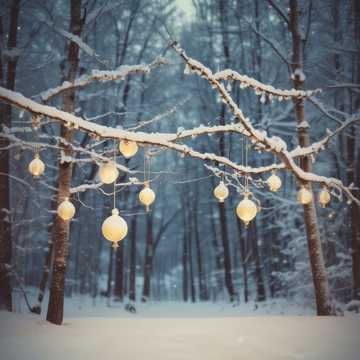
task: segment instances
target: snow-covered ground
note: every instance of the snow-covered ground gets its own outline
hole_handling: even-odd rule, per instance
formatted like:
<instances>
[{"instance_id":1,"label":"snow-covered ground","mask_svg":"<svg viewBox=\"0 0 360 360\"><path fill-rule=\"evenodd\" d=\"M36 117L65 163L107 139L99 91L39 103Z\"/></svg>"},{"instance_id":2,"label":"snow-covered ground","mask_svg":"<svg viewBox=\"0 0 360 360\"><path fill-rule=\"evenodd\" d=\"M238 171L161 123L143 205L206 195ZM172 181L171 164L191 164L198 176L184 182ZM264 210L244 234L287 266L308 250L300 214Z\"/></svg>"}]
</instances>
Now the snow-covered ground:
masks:
<instances>
[{"instance_id":1,"label":"snow-covered ground","mask_svg":"<svg viewBox=\"0 0 360 360\"><path fill-rule=\"evenodd\" d=\"M253 304L241 305L234 307L228 304L202 304L160 303L137 304L137 314L130 314L117 304L108 307L104 301L97 302L95 307L88 298L78 298L67 301L64 326L51 325L37 316L25 313L15 314L0 311L0 360L7 360L76 360L110 359L125 360L170 360L174 359L193 360L250 360L254 359L269 360L295 359L360 360L360 318L352 316L320 318L303 314L313 314L311 310L287 304L283 301L271 302L257 307ZM283 316L268 316L272 313L283 314ZM301 314L305 316L295 316Z\"/></svg>"}]
</instances>

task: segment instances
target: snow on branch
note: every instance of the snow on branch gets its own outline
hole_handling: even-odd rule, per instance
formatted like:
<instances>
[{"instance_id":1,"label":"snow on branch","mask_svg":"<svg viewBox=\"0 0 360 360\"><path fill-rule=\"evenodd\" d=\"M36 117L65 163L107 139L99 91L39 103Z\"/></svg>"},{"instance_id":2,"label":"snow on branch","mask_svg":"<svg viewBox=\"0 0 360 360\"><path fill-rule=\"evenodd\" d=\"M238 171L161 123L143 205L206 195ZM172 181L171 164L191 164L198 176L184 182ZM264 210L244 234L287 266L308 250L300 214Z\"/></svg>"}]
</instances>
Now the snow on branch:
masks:
<instances>
[{"instance_id":1,"label":"snow on branch","mask_svg":"<svg viewBox=\"0 0 360 360\"><path fill-rule=\"evenodd\" d=\"M137 73L143 73L147 74L151 72L156 67L161 65L166 64L166 60L161 57L157 57L153 62L149 64L130 65L123 65L112 71L97 70L93 70L90 75L83 75L78 78L73 82L66 81L61 85L57 87L41 92L38 96L43 102L47 102L53 97L62 93L67 90L77 88L82 88L89 85L93 82L97 81L102 82L110 81L121 80L125 78L130 74Z\"/></svg>"},{"instance_id":2,"label":"snow on branch","mask_svg":"<svg viewBox=\"0 0 360 360\"><path fill-rule=\"evenodd\" d=\"M307 147L298 147L290 152L291 156L294 158L307 156L316 154L323 150L330 141L332 139L348 127L360 121L360 114L355 115L351 116L343 122L341 126L337 127L334 131L327 130L328 133L329 134L322 139L312 144Z\"/></svg>"},{"instance_id":3,"label":"snow on branch","mask_svg":"<svg viewBox=\"0 0 360 360\"><path fill-rule=\"evenodd\" d=\"M202 126L189 130L182 130L175 133L155 133L133 132L117 128L113 128L89 122L79 117L47 105L40 104L23 96L22 94L0 87L0 100L8 103L19 108L35 114L51 118L60 122L66 126L85 131L89 134L99 138L108 139L122 139L134 141L140 144L156 146L167 148L198 159L217 162L233 169L243 174L247 173L260 174L270 172L274 166L268 166L256 168L246 167L235 163L227 158L210 153L202 153L194 150L190 147L186 145L176 143L176 141L187 138L201 135L222 132L235 132L247 135L247 133L241 124L231 124L223 126L206 127Z\"/></svg>"},{"instance_id":4,"label":"snow on branch","mask_svg":"<svg viewBox=\"0 0 360 360\"><path fill-rule=\"evenodd\" d=\"M264 84L255 79L239 73L235 71L230 69L225 70L221 71L214 74L214 79L219 81L223 80L234 81L239 81L241 90L249 87L253 89L257 95L261 97L261 102L265 103L267 99L271 100L276 98L280 101L284 100L301 99L307 98L321 92L321 89L309 90L306 91L293 89L289 90L285 90L274 88L273 86ZM298 76L303 76L303 74L294 74Z\"/></svg>"},{"instance_id":5,"label":"snow on branch","mask_svg":"<svg viewBox=\"0 0 360 360\"><path fill-rule=\"evenodd\" d=\"M319 183L339 189L345 192L350 199L360 204L359 200L354 197L349 189L344 186L340 180L321 176L308 172L303 171L295 162L295 157L308 156L297 149L296 154L288 152L286 143L279 137L268 137L266 132L255 129L249 119L245 117L241 110L234 101L217 76L201 63L187 56L184 50L175 44L171 44L173 48L184 60L189 71L197 74L207 80L218 93L222 100L229 108L238 121L229 125L208 127L202 126L190 130L180 129L175 133L150 133L113 128L90 122L74 115L57 109L57 108L41 104L25 97L19 93L0 87L0 100L39 116L47 117L60 122L67 127L81 130L96 138L107 139L121 139L134 141L140 144L167 148L198 159L215 162L231 168L240 174L248 175L252 174L259 175L277 169L283 168L292 172L301 183L312 182ZM282 164L254 168L237 164L227 158L210 153L204 153L197 151L186 145L177 143L183 139L218 132L235 132L248 137L257 148L263 151L271 152L281 160ZM113 80L111 73L102 71L93 73L94 79L105 79ZM321 150L321 146L314 148L309 147L309 151ZM86 79L84 86L93 81Z\"/></svg>"},{"instance_id":6,"label":"snow on branch","mask_svg":"<svg viewBox=\"0 0 360 360\"><path fill-rule=\"evenodd\" d=\"M281 160L285 167L293 173L301 183L314 182L320 183L330 187L332 186L345 192L349 198L360 206L360 200L354 197L351 192L340 180L333 178L329 178L317 175L303 170L295 163L294 159L287 150L286 143L281 139L277 137L268 137L265 131L260 131L254 128L248 118L246 118L242 112L223 85L216 77L209 68L205 67L202 63L189 57L181 47L175 42L171 46L175 51L184 61L187 67L187 72L192 72L206 79L214 89L218 91L220 97L234 115L244 127L244 130L248 131L248 136L253 143L257 145L261 144L265 150L273 153Z\"/></svg>"}]
</instances>

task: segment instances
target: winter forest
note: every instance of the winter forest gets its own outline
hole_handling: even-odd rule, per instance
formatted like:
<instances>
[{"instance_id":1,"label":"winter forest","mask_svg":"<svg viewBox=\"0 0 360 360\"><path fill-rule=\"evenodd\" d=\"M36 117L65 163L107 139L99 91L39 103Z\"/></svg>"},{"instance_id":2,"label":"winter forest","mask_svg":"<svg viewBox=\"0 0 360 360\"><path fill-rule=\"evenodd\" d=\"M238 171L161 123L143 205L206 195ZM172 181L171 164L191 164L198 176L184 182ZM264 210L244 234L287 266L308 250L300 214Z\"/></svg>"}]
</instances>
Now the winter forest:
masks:
<instances>
[{"instance_id":1,"label":"winter forest","mask_svg":"<svg viewBox=\"0 0 360 360\"><path fill-rule=\"evenodd\" d=\"M359 359L360 291L360 1L351 0L1 0L0 8L0 344L3 360L40 359L96 359L100 353L108 359L242 359Z\"/></svg>"}]
</instances>

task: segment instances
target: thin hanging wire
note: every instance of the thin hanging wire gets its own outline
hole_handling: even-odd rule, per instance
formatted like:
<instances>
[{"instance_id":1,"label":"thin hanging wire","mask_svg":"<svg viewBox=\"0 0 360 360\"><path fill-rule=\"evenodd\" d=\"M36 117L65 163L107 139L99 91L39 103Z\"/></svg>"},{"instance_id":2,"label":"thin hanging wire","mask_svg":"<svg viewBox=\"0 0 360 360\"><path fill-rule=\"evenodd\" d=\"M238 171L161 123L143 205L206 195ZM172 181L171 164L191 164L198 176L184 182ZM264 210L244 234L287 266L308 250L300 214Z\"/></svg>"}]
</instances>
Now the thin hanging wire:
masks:
<instances>
[{"instance_id":1,"label":"thin hanging wire","mask_svg":"<svg viewBox=\"0 0 360 360\"><path fill-rule=\"evenodd\" d=\"M146 161L147 155L147 149L145 146L144 153L144 184L146 184L146 163L147 159Z\"/></svg>"},{"instance_id":2,"label":"thin hanging wire","mask_svg":"<svg viewBox=\"0 0 360 360\"><path fill-rule=\"evenodd\" d=\"M244 160L244 137L241 137L241 165L244 165L245 161ZM245 184L245 179L244 181L244 186ZM241 181L240 182L241 184Z\"/></svg>"},{"instance_id":3,"label":"thin hanging wire","mask_svg":"<svg viewBox=\"0 0 360 360\"><path fill-rule=\"evenodd\" d=\"M113 209L117 208L116 207L116 180L115 178L113 185ZM113 156L114 164L116 167L116 141L114 137L113 146Z\"/></svg>"},{"instance_id":4,"label":"thin hanging wire","mask_svg":"<svg viewBox=\"0 0 360 360\"><path fill-rule=\"evenodd\" d=\"M151 176L151 155L148 154L148 173L147 177L149 182L150 182Z\"/></svg>"},{"instance_id":5,"label":"thin hanging wire","mask_svg":"<svg viewBox=\"0 0 360 360\"><path fill-rule=\"evenodd\" d=\"M245 165L246 169L248 165L248 143L246 138L245 140ZM245 177L245 189L247 193L248 190L248 186L249 182L248 175L246 172Z\"/></svg>"}]
</instances>

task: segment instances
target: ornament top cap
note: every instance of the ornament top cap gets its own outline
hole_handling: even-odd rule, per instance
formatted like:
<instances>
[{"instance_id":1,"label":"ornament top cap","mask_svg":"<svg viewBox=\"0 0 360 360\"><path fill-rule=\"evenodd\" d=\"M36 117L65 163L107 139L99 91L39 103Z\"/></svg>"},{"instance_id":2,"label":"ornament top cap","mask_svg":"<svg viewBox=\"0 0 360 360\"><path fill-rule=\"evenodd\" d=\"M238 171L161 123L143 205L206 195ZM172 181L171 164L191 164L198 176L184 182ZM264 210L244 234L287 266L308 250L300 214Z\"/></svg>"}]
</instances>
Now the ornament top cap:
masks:
<instances>
[{"instance_id":1,"label":"ornament top cap","mask_svg":"<svg viewBox=\"0 0 360 360\"><path fill-rule=\"evenodd\" d=\"M150 181L145 181L144 183L144 187L147 188L151 187L150 186Z\"/></svg>"},{"instance_id":2,"label":"ornament top cap","mask_svg":"<svg viewBox=\"0 0 360 360\"><path fill-rule=\"evenodd\" d=\"M249 198L249 197L251 194L252 193L248 190L245 190L244 192L244 196L245 198Z\"/></svg>"},{"instance_id":3,"label":"ornament top cap","mask_svg":"<svg viewBox=\"0 0 360 360\"><path fill-rule=\"evenodd\" d=\"M119 215L119 212L117 208L114 208L112 211L112 215L116 215L115 216Z\"/></svg>"}]
</instances>

